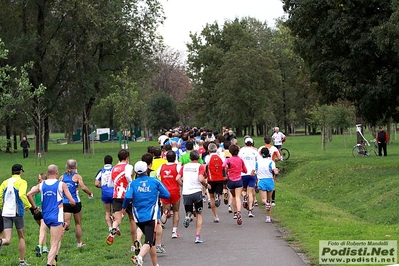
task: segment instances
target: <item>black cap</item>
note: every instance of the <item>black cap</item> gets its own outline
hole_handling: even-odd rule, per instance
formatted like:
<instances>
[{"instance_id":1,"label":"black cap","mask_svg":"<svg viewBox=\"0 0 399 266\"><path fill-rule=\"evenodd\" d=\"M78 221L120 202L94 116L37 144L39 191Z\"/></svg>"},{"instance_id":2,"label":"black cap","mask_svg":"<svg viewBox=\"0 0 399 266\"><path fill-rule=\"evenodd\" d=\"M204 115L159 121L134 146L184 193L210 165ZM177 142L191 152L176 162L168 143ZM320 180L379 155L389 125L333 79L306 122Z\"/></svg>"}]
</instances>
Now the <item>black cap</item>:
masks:
<instances>
[{"instance_id":1,"label":"black cap","mask_svg":"<svg viewBox=\"0 0 399 266\"><path fill-rule=\"evenodd\" d=\"M12 167L12 171L13 175L15 173L20 173L18 172L23 171L24 173L23 166L20 164L14 164Z\"/></svg>"}]
</instances>

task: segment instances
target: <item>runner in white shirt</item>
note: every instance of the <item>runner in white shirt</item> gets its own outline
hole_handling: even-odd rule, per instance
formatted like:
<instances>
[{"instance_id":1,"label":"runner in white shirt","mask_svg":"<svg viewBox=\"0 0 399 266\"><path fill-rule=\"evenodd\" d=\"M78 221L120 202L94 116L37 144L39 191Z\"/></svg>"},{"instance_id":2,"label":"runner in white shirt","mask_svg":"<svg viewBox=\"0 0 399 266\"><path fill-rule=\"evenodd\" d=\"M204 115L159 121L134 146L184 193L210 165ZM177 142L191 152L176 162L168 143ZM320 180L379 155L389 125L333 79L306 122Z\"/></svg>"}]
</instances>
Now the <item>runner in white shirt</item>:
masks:
<instances>
[{"instance_id":1,"label":"runner in white shirt","mask_svg":"<svg viewBox=\"0 0 399 266\"><path fill-rule=\"evenodd\" d=\"M275 127L274 130L274 134L272 135L272 139L274 143L274 146L279 150L280 156L282 153L281 154L282 143L285 141L286 137L283 133L279 131L279 127ZM282 161L282 158L281 159Z\"/></svg>"},{"instance_id":2,"label":"runner in white shirt","mask_svg":"<svg viewBox=\"0 0 399 266\"><path fill-rule=\"evenodd\" d=\"M274 188L274 177L278 174L278 170L276 167L275 162L271 159L269 151L266 147L261 149L261 155L258 161L257 166L257 170L258 186L263 204L266 205L266 223L271 223L271 209L272 207L271 202L271 198Z\"/></svg>"}]
</instances>

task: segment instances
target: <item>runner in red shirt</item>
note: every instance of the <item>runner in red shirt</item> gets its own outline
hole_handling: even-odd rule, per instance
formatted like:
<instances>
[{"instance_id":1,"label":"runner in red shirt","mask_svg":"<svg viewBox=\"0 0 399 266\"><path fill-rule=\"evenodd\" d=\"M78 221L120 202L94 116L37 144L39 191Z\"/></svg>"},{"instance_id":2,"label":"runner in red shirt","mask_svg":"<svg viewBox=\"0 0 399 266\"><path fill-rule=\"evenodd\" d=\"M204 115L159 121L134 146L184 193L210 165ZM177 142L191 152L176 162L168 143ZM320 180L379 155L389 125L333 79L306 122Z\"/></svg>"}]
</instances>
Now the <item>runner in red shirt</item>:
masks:
<instances>
[{"instance_id":1,"label":"runner in red shirt","mask_svg":"<svg viewBox=\"0 0 399 266\"><path fill-rule=\"evenodd\" d=\"M173 217L173 221L172 238L178 238L177 228L179 221L180 195L180 185L177 183L176 178L181 168L180 164L175 163L176 159L176 155L174 151L171 150L166 153L166 158L168 162L160 167L157 172L157 176L165 186L170 193L170 199L161 199L163 211L163 214L161 218L161 221L164 225L168 219L171 216L170 211L172 205Z\"/></svg>"}]
</instances>

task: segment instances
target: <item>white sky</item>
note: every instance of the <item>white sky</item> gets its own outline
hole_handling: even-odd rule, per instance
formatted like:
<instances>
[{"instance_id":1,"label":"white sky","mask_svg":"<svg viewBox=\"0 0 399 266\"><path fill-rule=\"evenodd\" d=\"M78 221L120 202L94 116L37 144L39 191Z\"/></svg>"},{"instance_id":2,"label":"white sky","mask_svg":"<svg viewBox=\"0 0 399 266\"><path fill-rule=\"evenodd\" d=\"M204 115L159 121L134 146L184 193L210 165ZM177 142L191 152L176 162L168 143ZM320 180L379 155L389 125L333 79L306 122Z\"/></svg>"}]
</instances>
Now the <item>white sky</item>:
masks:
<instances>
[{"instance_id":1,"label":"white sky","mask_svg":"<svg viewBox=\"0 0 399 266\"><path fill-rule=\"evenodd\" d=\"M284 16L281 0L190 0L160 0L164 8L166 19L163 25L160 26L159 31L164 38L165 44L175 49L185 52L186 48L185 44L190 42L189 33L198 33L204 28L207 23L211 24L217 21L219 25L223 25L225 20L232 20L236 18L249 17L253 17L261 21L267 21L268 26L274 27L275 19Z\"/></svg>"}]
</instances>

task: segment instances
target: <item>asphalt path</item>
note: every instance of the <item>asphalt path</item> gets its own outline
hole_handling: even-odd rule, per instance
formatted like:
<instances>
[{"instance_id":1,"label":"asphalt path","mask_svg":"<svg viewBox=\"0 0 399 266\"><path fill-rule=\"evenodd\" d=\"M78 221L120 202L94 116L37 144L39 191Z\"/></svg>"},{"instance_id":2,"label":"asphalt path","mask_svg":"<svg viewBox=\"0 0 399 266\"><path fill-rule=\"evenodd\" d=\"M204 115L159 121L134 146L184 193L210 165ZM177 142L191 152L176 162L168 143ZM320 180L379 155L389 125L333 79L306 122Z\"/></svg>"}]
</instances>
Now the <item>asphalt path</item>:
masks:
<instances>
[{"instance_id":1,"label":"asphalt path","mask_svg":"<svg viewBox=\"0 0 399 266\"><path fill-rule=\"evenodd\" d=\"M158 254L158 262L160 266L193 265L198 266L221 265L245 265L295 266L308 265L301 257L287 242L282 239L283 235L276 225L272 223L265 223L265 211L263 207L255 207L254 212L255 217L250 219L247 215L247 211L243 210L243 224L238 226L232 214L227 212L227 206L222 203L217 210L220 219L220 223L214 223L211 209L208 209L204 202L203 221L201 236L203 243L195 244L195 218L188 228L184 228L183 224L184 216L184 208L181 203L180 210L180 220L177 231L180 235L180 238L171 239L172 227L172 218L168 219L165 225L162 243L166 250L166 254ZM151 264L147 254L145 265Z\"/></svg>"}]
</instances>

